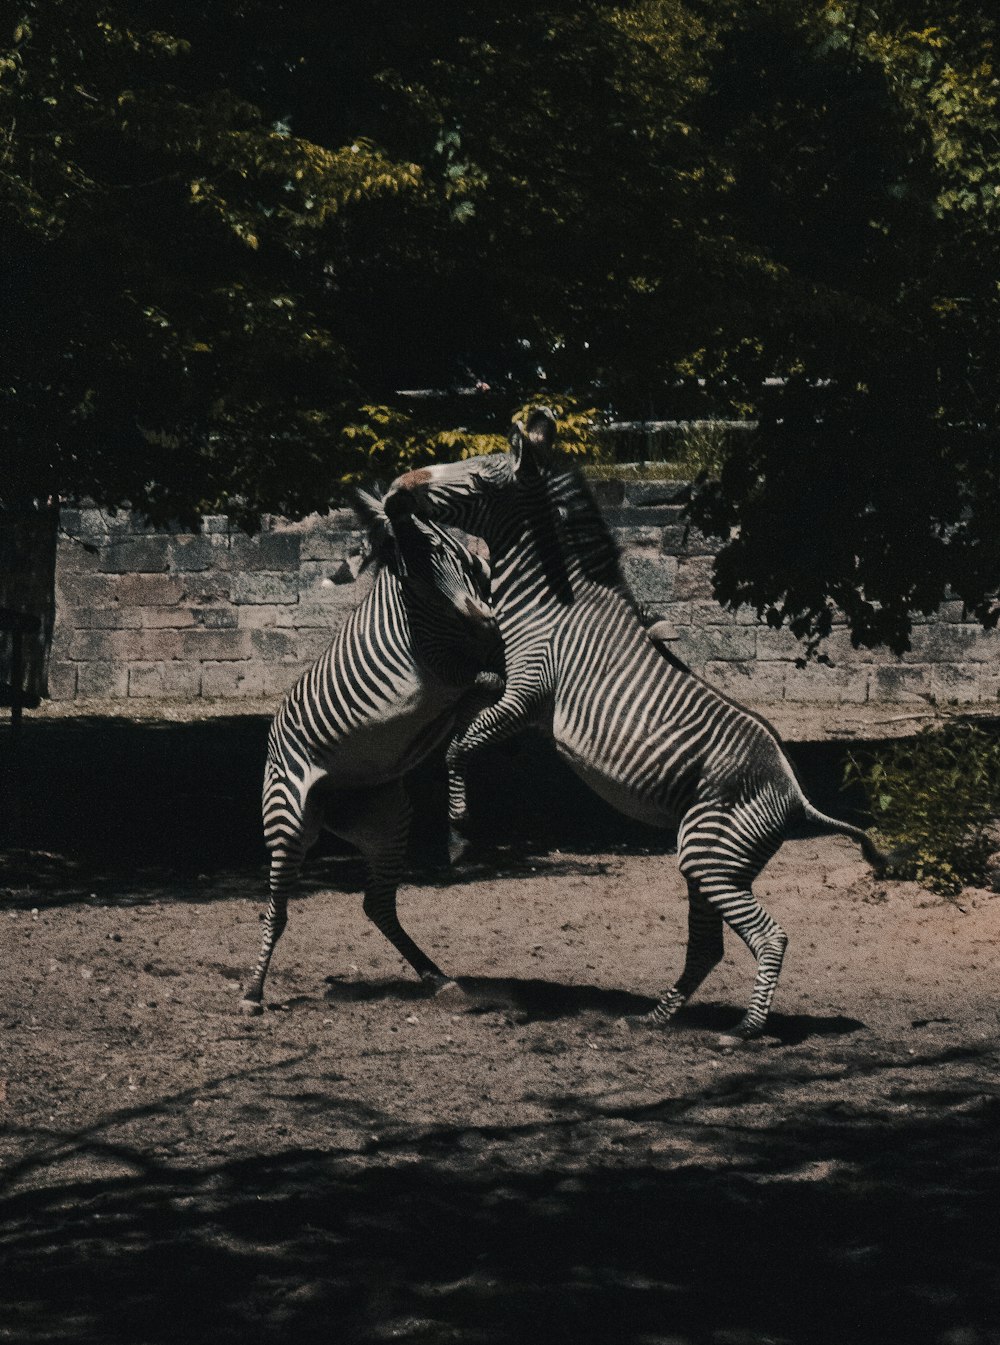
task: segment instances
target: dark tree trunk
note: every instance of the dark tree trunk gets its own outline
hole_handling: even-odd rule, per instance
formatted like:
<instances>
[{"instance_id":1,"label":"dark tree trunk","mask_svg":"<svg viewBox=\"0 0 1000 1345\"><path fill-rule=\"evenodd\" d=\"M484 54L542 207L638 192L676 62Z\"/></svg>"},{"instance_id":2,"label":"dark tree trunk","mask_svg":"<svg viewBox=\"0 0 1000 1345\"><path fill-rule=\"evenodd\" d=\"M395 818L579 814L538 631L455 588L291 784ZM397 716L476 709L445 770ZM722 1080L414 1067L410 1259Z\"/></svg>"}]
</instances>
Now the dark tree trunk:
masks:
<instances>
[{"instance_id":1,"label":"dark tree trunk","mask_svg":"<svg viewBox=\"0 0 1000 1345\"><path fill-rule=\"evenodd\" d=\"M47 673L55 611L55 559L59 514L58 505L47 502L27 502L22 504L0 504L0 704L33 708L48 694Z\"/></svg>"}]
</instances>

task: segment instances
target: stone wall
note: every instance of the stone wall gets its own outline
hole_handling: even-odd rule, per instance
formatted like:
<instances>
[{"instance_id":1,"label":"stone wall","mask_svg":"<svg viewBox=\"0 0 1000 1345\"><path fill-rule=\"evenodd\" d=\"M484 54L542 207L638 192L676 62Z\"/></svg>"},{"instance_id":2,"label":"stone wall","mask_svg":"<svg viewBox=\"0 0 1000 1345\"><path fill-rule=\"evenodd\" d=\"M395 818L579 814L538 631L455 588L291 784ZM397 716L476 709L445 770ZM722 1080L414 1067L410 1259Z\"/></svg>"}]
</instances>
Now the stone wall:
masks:
<instances>
[{"instance_id":1,"label":"stone wall","mask_svg":"<svg viewBox=\"0 0 1000 1345\"><path fill-rule=\"evenodd\" d=\"M50 693L54 699L123 698L278 698L322 649L371 581L361 569L365 537L352 510L343 510L293 523L274 518L253 538L230 530L225 518L206 518L201 534L143 529L133 518L88 508L63 510L57 569L57 617L50 669ZM928 700L969 702L994 701L1000 696L1000 635L963 620L960 603L948 603L937 617L915 627L912 651L899 659L888 653L852 649L844 629L836 629L826 649L835 666L795 667L799 644L786 632L773 632L747 613L727 614L711 598L712 545L683 524L675 483L598 482L598 501L623 550L625 570L638 601L674 625L674 651L721 689L744 702L766 706L780 701L846 703Z\"/></svg>"}]
</instances>

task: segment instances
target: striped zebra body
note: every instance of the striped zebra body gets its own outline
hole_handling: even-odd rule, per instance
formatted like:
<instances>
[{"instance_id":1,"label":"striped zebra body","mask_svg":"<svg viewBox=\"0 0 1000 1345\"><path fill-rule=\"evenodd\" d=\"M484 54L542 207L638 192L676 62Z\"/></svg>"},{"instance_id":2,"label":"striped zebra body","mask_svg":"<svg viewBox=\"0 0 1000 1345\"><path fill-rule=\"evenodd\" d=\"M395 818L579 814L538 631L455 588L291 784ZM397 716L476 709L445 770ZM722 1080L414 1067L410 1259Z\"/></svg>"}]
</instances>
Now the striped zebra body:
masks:
<instances>
[{"instance_id":1,"label":"striped zebra body","mask_svg":"<svg viewBox=\"0 0 1000 1345\"><path fill-rule=\"evenodd\" d=\"M805 798L775 733L763 720L727 699L650 638L621 575L616 547L577 471L548 463L554 423L546 413L536 412L512 438L512 453L414 471L393 484L385 500L389 516L403 502L482 535L490 546L495 609L506 647L507 682L501 699L479 713L448 747L452 824L460 835L465 819L465 772L469 756L533 723L552 733L557 750L588 785L625 815L678 831L678 861L689 890L689 935L685 965L679 978L644 1021L662 1027L721 959L723 923L739 934L756 958L757 972L750 1003L734 1035L748 1039L764 1029L788 937L755 899L751 884L791 829L804 821L855 837L873 861L879 858L866 833L818 813Z\"/></svg>"},{"instance_id":2,"label":"striped zebra body","mask_svg":"<svg viewBox=\"0 0 1000 1345\"><path fill-rule=\"evenodd\" d=\"M286 925L288 896L293 892L306 854L324 828L359 848L367 864L364 911L421 977L439 988L449 980L408 935L397 918L396 893L404 865L411 809L402 778L503 686L503 649L488 597L489 573L483 563L439 527L403 518L391 529L396 549L378 573L373 588L326 649L286 695L273 720L268 739L262 806L265 840L271 855L269 905L260 957L241 1004L247 1012L260 1012L265 980L274 947Z\"/></svg>"}]
</instances>

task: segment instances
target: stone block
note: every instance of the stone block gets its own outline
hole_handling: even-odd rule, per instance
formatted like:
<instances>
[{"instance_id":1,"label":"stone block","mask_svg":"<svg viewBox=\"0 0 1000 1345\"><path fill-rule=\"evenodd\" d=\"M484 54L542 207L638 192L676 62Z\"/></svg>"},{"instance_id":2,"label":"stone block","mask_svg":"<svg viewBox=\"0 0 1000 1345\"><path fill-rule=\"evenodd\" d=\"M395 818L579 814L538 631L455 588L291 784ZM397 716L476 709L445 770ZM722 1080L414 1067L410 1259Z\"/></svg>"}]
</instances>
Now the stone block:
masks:
<instances>
[{"instance_id":1,"label":"stone block","mask_svg":"<svg viewBox=\"0 0 1000 1345\"><path fill-rule=\"evenodd\" d=\"M674 594L678 600L703 600L710 599L712 595L712 582L713 560L709 557L691 557L677 561L677 574Z\"/></svg>"},{"instance_id":2,"label":"stone block","mask_svg":"<svg viewBox=\"0 0 1000 1345\"><path fill-rule=\"evenodd\" d=\"M658 611L669 602L674 589L676 562L672 558L650 553L633 552L622 557L622 569L625 580L638 604Z\"/></svg>"},{"instance_id":3,"label":"stone block","mask_svg":"<svg viewBox=\"0 0 1000 1345\"><path fill-rule=\"evenodd\" d=\"M104 574L74 574L56 570L56 590L57 608L64 611L69 608L99 609L117 605L123 580L120 576Z\"/></svg>"},{"instance_id":4,"label":"stone block","mask_svg":"<svg viewBox=\"0 0 1000 1345\"><path fill-rule=\"evenodd\" d=\"M682 627L691 625L692 609L692 604L688 602L679 602L671 600L663 614L665 618L670 620L675 626Z\"/></svg>"},{"instance_id":5,"label":"stone block","mask_svg":"<svg viewBox=\"0 0 1000 1345\"><path fill-rule=\"evenodd\" d=\"M786 665L778 663L742 662L707 662L704 668L705 681L739 704L757 705L777 703L783 699Z\"/></svg>"},{"instance_id":6,"label":"stone block","mask_svg":"<svg viewBox=\"0 0 1000 1345\"><path fill-rule=\"evenodd\" d=\"M190 572L178 577L182 583L182 600L194 606L207 606L221 604L230 604L232 576L227 572L213 569L205 572Z\"/></svg>"},{"instance_id":7,"label":"stone block","mask_svg":"<svg viewBox=\"0 0 1000 1345\"><path fill-rule=\"evenodd\" d=\"M985 662L1000 665L1000 632L985 630L978 626L941 623L913 629L910 650L902 656L906 662L921 663L952 663Z\"/></svg>"},{"instance_id":8,"label":"stone block","mask_svg":"<svg viewBox=\"0 0 1000 1345\"><path fill-rule=\"evenodd\" d=\"M734 661L744 663L753 661L756 656L757 632L750 628L731 626L708 627L700 629L689 627L678 627L678 638L670 647L683 660L693 666L702 667L709 663Z\"/></svg>"},{"instance_id":9,"label":"stone block","mask_svg":"<svg viewBox=\"0 0 1000 1345\"><path fill-rule=\"evenodd\" d=\"M168 552L169 570L177 573L202 572L210 569L216 560L219 550L213 537L203 534L185 534L170 538Z\"/></svg>"},{"instance_id":10,"label":"stone block","mask_svg":"<svg viewBox=\"0 0 1000 1345\"><path fill-rule=\"evenodd\" d=\"M315 629L301 630L297 632L298 656L300 660L304 659L315 660L328 648L334 637L335 632L316 628Z\"/></svg>"},{"instance_id":11,"label":"stone block","mask_svg":"<svg viewBox=\"0 0 1000 1345\"><path fill-rule=\"evenodd\" d=\"M263 603L268 604L289 604L298 602L300 581L298 573L288 574L269 572L254 572L250 573L232 573L229 583L229 590L232 601L237 604Z\"/></svg>"},{"instance_id":12,"label":"stone block","mask_svg":"<svg viewBox=\"0 0 1000 1345\"><path fill-rule=\"evenodd\" d=\"M163 698L186 699L198 697L202 689L202 669L199 663L170 662L166 663L135 663L128 669L128 694L130 698Z\"/></svg>"},{"instance_id":13,"label":"stone block","mask_svg":"<svg viewBox=\"0 0 1000 1345\"><path fill-rule=\"evenodd\" d=\"M863 647L856 648L852 645L850 635L846 627L833 630L821 649L835 665L877 664L896 665L900 660L892 651L882 647L871 649Z\"/></svg>"},{"instance_id":14,"label":"stone block","mask_svg":"<svg viewBox=\"0 0 1000 1345\"><path fill-rule=\"evenodd\" d=\"M673 604L672 610L677 609L687 612L687 621L695 627L744 625L760 629L761 624L753 610L745 607L738 608L735 612L713 600L701 598L689 599Z\"/></svg>"},{"instance_id":15,"label":"stone block","mask_svg":"<svg viewBox=\"0 0 1000 1345\"><path fill-rule=\"evenodd\" d=\"M206 697L233 698L259 697L263 695L263 666L257 663L247 661L243 662L208 663L202 664L202 695Z\"/></svg>"},{"instance_id":16,"label":"stone block","mask_svg":"<svg viewBox=\"0 0 1000 1345\"><path fill-rule=\"evenodd\" d=\"M76 695L77 699L96 698L125 698L128 694L129 675L128 664L95 660L78 664Z\"/></svg>"},{"instance_id":17,"label":"stone block","mask_svg":"<svg viewBox=\"0 0 1000 1345\"><path fill-rule=\"evenodd\" d=\"M353 589L360 575L365 577L372 572L371 566L364 571L360 571L360 557L322 561L303 561L299 568L301 591L304 595L316 590L343 589ZM330 595L342 603L345 599L353 605L357 600L352 593L348 595Z\"/></svg>"},{"instance_id":18,"label":"stone block","mask_svg":"<svg viewBox=\"0 0 1000 1345\"><path fill-rule=\"evenodd\" d=\"M690 482L666 480L652 481L625 481L624 486L624 499L626 504L647 509L651 507L671 507L679 510L686 502L690 492Z\"/></svg>"},{"instance_id":19,"label":"stone block","mask_svg":"<svg viewBox=\"0 0 1000 1345\"><path fill-rule=\"evenodd\" d=\"M874 701L909 703L918 702L925 704L935 696L933 680L934 665L894 664L874 666L871 671L870 692L869 698Z\"/></svg>"},{"instance_id":20,"label":"stone block","mask_svg":"<svg viewBox=\"0 0 1000 1345\"><path fill-rule=\"evenodd\" d=\"M179 656L186 660L204 662L243 660L253 657L251 632L235 629L212 630L198 627L180 634L180 647Z\"/></svg>"},{"instance_id":21,"label":"stone block","mask_svg":"<svg viewBox=\"0 0 1000 1345\"><path fill-rule=\"evenodd\" d=\"M756 621L757 647L760 656L772 660L781 660L792 662L804 655L804 645L787 627L776 628L768 626L766 622Z\"/></svg>"},{"instance_id":22,"label":"stone block","mask_svg":"<svg viewBox=\"0 0 1000 1345\"><path fill-rule=\"evenodd\" d=\"M1000 695L1000 668L980 663L935 665L932 677L932 690L939 703L959 702L963 703L996 701Z\"/></svg>"},{"instance_id":23,"label":"stone block","mask_svg":"<svg viewBox=\"0 0 1000 1345\"><path fill-rule=\"evenodd\" d=\"M625 498L625 482L618 479L590 479L587 483L595 503L602 512L606 514L607 510L621 506Z\"/></svg>"},{"instance_id":24,"label":"stone block","mask_svg":"<svg viewBox=\"0 0 1000 1345\"><path fill-rule=\"evenodd\" d=\"M253 657L268 661L276 661L294 659L299 656L299 643L297 633L293 630L265 629L261 628L249 631Z\"/></svg>"},{"instance_id":25,"label":"stone block","mask_svg":"<svg viewBox=\"0 0 1000 1345\"><path fill-rule=\"evenodd\" d=\"M104 511L109 537L112 542L123 541L140 538L144 536L163 531L162 527L151 524L146 516L140 513L126 509Z\"/></svg>"},{"instance_id":26,"label":"stone block","mask_svg":"<svg viewBox=\"0 0 1000 1345\"><path fill-rule=\"evenodd\" d=\"M187 609L191 612L192 624L205 629L214 630L235 628L238 623L238 610L227 604L221 604L215 605L205 605Z\"/></svg>"},{"instance_id":27,"label":"stone block","mask_svg":"<svg viewBox=\"0 0 1000 1345\"><path fill-rule=\"evenodd\" d=\"M300 554L300 537L295 534L264 531L252 537L238 532L230 536L228 549L223 548L216 552L217 563L235 573L260 572L294 572L298 569Z\"/></svg>"},{"instance_id":28,"label":"stone block","mask_svg":"<svg viewBox=\"0 0 1000 1345\"><path fill-rule=\"evenodd\" d=\"M811 663L803 668L797 668L793 663L786 666L784 700L808 703L864 703L869 697L870 669L864 666L854 668L832 667Z\"/></svg>"},{"instance_id":29,"label":"stone block","mask_svg":"<svg viewBox=\"0 0 1000 1345\"><path fill-rule=\"evenodd\" d=\"M661 547L665 553L676 556L686 555L690 532L689 526L683 523L671 523L661 528Z\"/></svg>"},{"instance_id":30,"label":"stone block","mask_svg":"<svg viewBox=\"0 0 1000 1345\"><path fill-rule=\"evenodd\" d=\"M680 556L714 556L723 544L717 539L709 538L692 525L681 522L667 525L662 530L662 549L669 554Z\"/></svg>"},{"instance_id":31,"label":"stone block","mask_svg":"<svg viewBox=\"0 0 1000 1345\"><path fill-rule=\"evenodd\" d=\"M227 515L204 515L201 520L201 533L217 536L224 536L230 534L232 527Z\"/></svg>"},{"instance_id":32,"label":"stone block","mask_svg":"<svg viewBox=\"0 0 1000 1345\"><path fill-rule=\"evenodd\" d=\"M180 577L163 574L127 574L121 576L117 581L116 597L121 604L136 606L171 606L181 603L185 593L184 582Z\"/></svg>"},{"instance_id":33,"label":"stone block","mask_svg":"<svg viewBox=\"0 0 1000 1345\"><path fill-rule=\"evenodd\" d=\"M128 608L123 610L131 617L137 618L139 623L143 628L156 629L180 629L192 627L195 623L195 608L179 606Z\"/></svg>"},{"instance_id":34,"label":"stone block","mask_svg":"<svg viewBox=\"0 0 1000 1345\"><path fill-rule=\"evenodd\" d=\"M617 545L623 552L627 553L634 549L656 550L661 548L663 529L657 526L625 526L614 529L612 535Z\"/></svg>"},{"instance_id":35,"label":"stone block","mask_svg":"<svg viewBox=\"0 0 1000 1345\"><path fill-rule=\"evenodd\" d=\"M277 628L296 629L301 625L327 625L331 618L331 610L316 604L299 602L295 604L246 604L230 609L235 613L237 628L248 630Z\"/></svg>"},{"instance_id":36,"label":"stone block","mask_svg":"<svg viewBox=\"0 0 1000 1345\"><path fill-rule=\"evenodd\" d=\"M78 665L73 662L54 658L50 660L48 671L48 687L49 697L56 701L71 701L76 697Z\"/></svg>"},{"instance_id":37,"label":"stone block","mask_svg":"<svg viewBox=\"0 0 1000 1345\"><path fill-rule=\"evenodd\" d=\"M69 646L69 657L82 663L101 661L112 663L155 662L179 657L181 634L175 630L151 629L123 629L119 630L95 630L73 631Z\"/></svg>"},{"instance_id":38,"label":"stone block","mask_svg":"<svg viewBox=\"0 0 1000 1345\"><path fill-rule=\"evenodd\" d=\"M169 551L172 540L164 534L139 538L131 537L111 541L101 549L99 567L103 572L123 574L149 574L166 572L169 567Z\"/></svg>"},{"instance_id":39,"label":"stone block","mask_svg":"<svg viewBox=\"0 0 1000 1345\"><path fill-rule=\"evenodd\" d=\"M110 534L107 519L102 511L93 507L75 508L65 508L60 509L60 526L71 537L100 546L107 541Z\"/></svg>"},{"instance_id":40,"label":"stone block","mask_svg":"<svg viewBox=\"0 0 1000 1345\"><path fill-rule=\"evenodd\" d=\"M125 607L116 604L112 606L93 608L67 606L57 613L57 627L64 621L71 620L73 629L117 629L137 627L142 624L141 617L144 609ZM156 608L157 612L171 610Z\"/></svg>"},{"instance_id":41,"label":"stone block","mask_svg":"<svg viewBox=\"0 0 1000 1345\"><path fill-rule=\"evenodd\" d=\"M87 574L101 572L102 548L92 543L86 543L70 538L60 537L57 542L57 567L60 572L68 574L72 573Z\"/></svg>"},{"instance_id":42,"label":"stone block","mask_svg":"<svg viewBox=\"0 0 1000 1345\"><path fill-rule=\"evenodd\" d=\"M302 532L300 540L300 558L304 561L340 560L360 554L367 543L367 530L359 525L359 521L352 511L341 510L334 513L325 519L318 520L310 530Z\"/></svg>"},{"instance_id":43,"label":"stone block","mask_svg":"<svg viewBox=\"0 0 1000 1345\"><path fill-rule=\"evenodd\" d=\"M300 661L302 662L263 665L261 676L263 695L278 697L284 696L299 679L311 667L311 661Z\"/></svg>"}]
</instances>

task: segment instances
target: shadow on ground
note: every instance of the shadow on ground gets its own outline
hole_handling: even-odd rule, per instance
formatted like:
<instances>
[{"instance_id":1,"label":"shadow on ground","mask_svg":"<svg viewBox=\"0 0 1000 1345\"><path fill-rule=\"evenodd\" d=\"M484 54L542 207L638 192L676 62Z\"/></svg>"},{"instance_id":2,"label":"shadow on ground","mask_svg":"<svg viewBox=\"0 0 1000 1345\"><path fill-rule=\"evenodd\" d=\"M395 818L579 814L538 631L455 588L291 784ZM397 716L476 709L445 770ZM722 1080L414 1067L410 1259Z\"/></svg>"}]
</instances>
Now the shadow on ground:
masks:
<instances>
[{"instance_id":1,"label":"shadow on ground","mask_svg":"<svg viewBox=\"0 0 1000 1345\"><path fill-rule=\"evenodd\" d=\"M539 978L457 977L456 981L468 999L464 1010L473 1013L506 1012L520 1022L551 1021L589 1013L601 1015L620 1028L623 1017L643 1015L653 1008L657 1000L625 991L586 984L563 983ZM809 1038L848 1035L865 1028L863 1021L842 1015L828 1016L771 1012L764 1040L777 1044L797 1046ZM328 976L325 998L333 1004L384 1000L417 1001L429 999L427 988L418 981L395 978L354 980L341 976ZM741 1015L738 1009L712 1003L687 1004L677 1016L676 1025L720 1033L732 1030ZM654 1031L643 1025L642 1032Z\"/></svg>"},{"instance_id":2,"label":"shadow on ground","mask_svg":"<svg viewBox=\"0 0 1000 1345\"><path fill-rule=\"evenodd\" d=\"M119 873L141 866L194 875L239 867L256 867L265 860L260 824L260 789L269 720L260 716L235 716L187 722L136 722L122 718L81 716L73 719L25 719L23 739L23 848L62 857L68 864ZM530 734L484 754L473 764L469 787L476 845L488 851L498 843L515 845L514 859L558 848L593 854L618 847L667 850L673 838L622 817L591 793L557 757L550 743ZM811 798L819 806L849 820L860 820L860 797L840 789L846 744L835 743L790 744L789 750ZM446 792L440 753L412 776L415 811L413 862L422 867L444 865ZM0 811L0 845L10 844L10 808ZM0 766L9 746L1 741ZM325 853L340 853L333 843Z\"/></svg>"},{"instance_id":3,"label":"shadow on ground","mask_svg":"<svg viewBox=\"0 0 1000 1345\"><path fill-rule=\"evenodd\" d=\"M25 1188L0 1199L4 1275L0 1290L0 1336L21 1344L175 1345L422 1341L509 1345L564 1341L587 1345L819 1342L823 1345L996 1345L1000 1304L1000 1163L996 1143L1000 1099L954 1090L927 1098L934 1115L923 1113L919 1091L888 1097L876 1113L843 1102L799 1101L764 1124L690 1119L699 1106L762 1101L775 1080L755 1071L719 1086L717 1097L668 1097L642 1115L657 1120L663 1143L583 1166L562 1143L576 1126L634 1120L635 1108L608 1100L553 1099L553 1119L517 1129L519 1143L547 1151L544 1171L510 1170L490 1145L514 1137L499 1127L401 1125L384 1138L384 1116L362 1115L344 1096L324 1098L333 1133L365 1132L363 1149L301 1149L182 1168L84 1134L60 1154L114 1165L114 1175L76 1180L63 1176L55 1154L20 1169ZM699 1161L679 1164L668 1155L687 1140Z\"/></svg>"}]
</instances>

